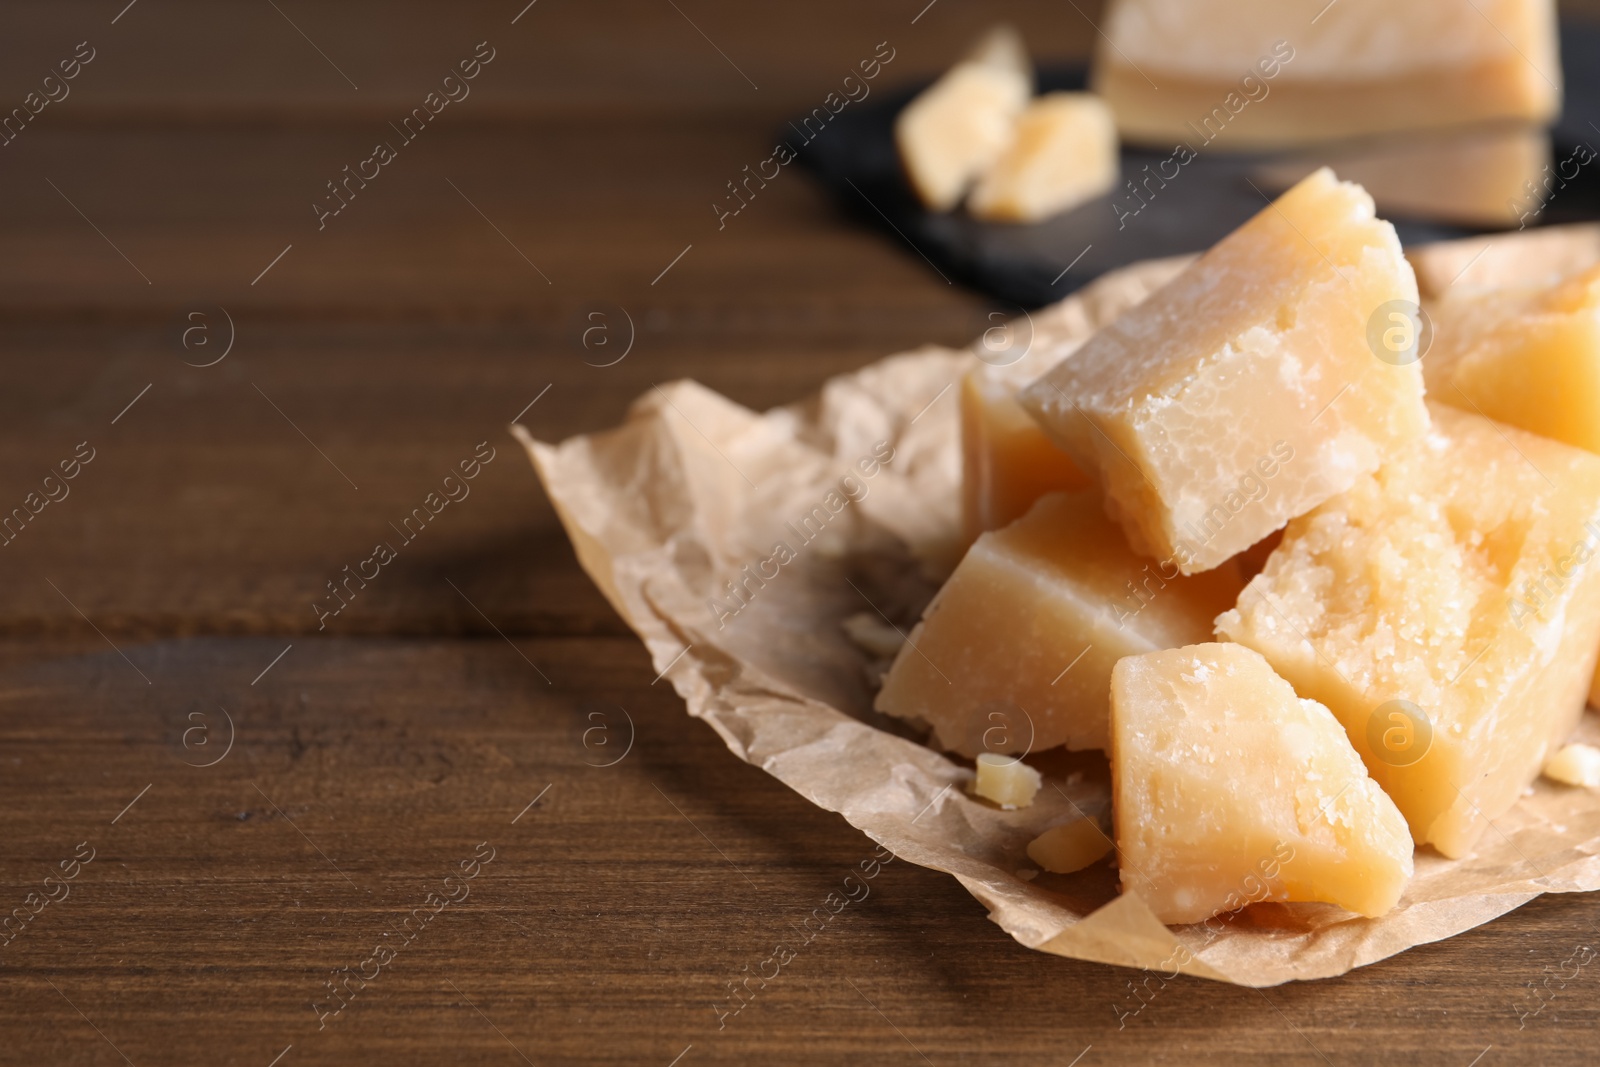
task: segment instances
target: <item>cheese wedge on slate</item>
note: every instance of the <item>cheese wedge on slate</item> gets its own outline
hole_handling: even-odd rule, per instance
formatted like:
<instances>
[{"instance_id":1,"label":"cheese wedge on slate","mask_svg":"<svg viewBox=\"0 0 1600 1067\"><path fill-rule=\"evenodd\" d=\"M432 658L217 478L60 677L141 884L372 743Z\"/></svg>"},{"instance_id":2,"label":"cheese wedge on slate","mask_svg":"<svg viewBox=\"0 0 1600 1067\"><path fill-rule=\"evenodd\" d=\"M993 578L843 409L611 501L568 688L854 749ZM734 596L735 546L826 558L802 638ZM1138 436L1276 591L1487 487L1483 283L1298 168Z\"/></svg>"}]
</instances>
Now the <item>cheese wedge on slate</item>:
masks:
<instances>
[{"instance_id":1,"label":"cheese wedge on slate","mask_svg":"<svg viewBox=\"0 0 1600 1067\"><path fill-rule=\"evenodd\" d=\"M1336 718L1316 701L1301 699L1259 654L1241 646L1211 643L1131 657L1118 662L1112 676L1112 775L1114 815L1122 889L1136 893L1164 923L1191 923L1259 901L1329 902L1368 917L1382 916L1396 904L1413 871L1413 848L1403 817L1366 771Z\"/></svg>"},{"instance_id":2,"label":"cheese wedge on slate","mask_svg":"<svg viewBox=\"0 0 1600 1067\"><path fill-rule=\"evenodd\" d=\"M968 201L968 210L979 219L1007 222L1035 222L1065 211L1104 194L1117 183L1119 171L1118 143L1114 121L1104 102L1094 94L1082 92L1054 92L1036 98L1018 118L1013 139L1003 154L983 172Z\"/></svg>"},{"instance_id":3,"label":"cheese wedge on slate","mask_svg":"<svg viewBox=\"0 0 1600 1067\"><path fill-rule=\"evenodd\" d=\"M1373 324L1417 303L1416 283L1392 226L1375 217L1372 201L1361 189L1320 169L1219 243L1172 282L1101 331L1021 395L1021 402L1081 468L1094 474L1134 549L1191 574L1217 566L1354 482L1426 431L1422 373L1413 354L1378 349Z\"/></svg>"},{"instance_id":4,"label":"cheese wedge on slate","mask_svg":"<svg viewBox=\"0 0 1600 1067\"><path fill-rule=\"evenodd\" d=\"M1433 338L1422 365L1431 398L1600 454L1600 269L1598 265L1551 287L1519 287L1448 297L1428 307L1433 321Z\"/></svg>"},{"instance_id":5,"label":"cheese wedge on slate","mask_svg":"<svg viewBox=\"0 0 1600 1067\"><path fill-rule=\"evenodd\" d=\"M960 398L962 454L962 510L965 544L970 545L982 532L1000 528L1021 517L1038 498L1048 491L1086 489L1093 482L1046 434L1017 401L1018 392L1074 351L1098 329L1172 279L1192 260L1188 256L1143 263L1107 274L1055 305L1010 321L986 320L986 329L971 349L978 358L962 380Z\"/></svg>"},{"instance_id":6,"label":"cheese wedge on slate","mask_svg":"<svg viewBox=\"0 0 1600 1067\"><path fill-rule=\"evenodd\" d=\"M1026 753L1064 745L1074 750L1106 747L1111 667L1121 657L1208 639L1215 615L1232 604L1243 584L1232 565L1188 579L1130 551L1117 528L1104 516L1095 493L1053 493L1041 498L1021 520L978 539L931 603L891 667L874 705L878 711L931 726L933 745L965 755Z\"/></svg>"},{"instance_id":7,"label":"cheese wedge on slate","mask_svg":"<svg viewBox=\"0 0 1600 1067\"><path fill-rule=\"evenodd\" d=\"M949 211L962 200L974 180L1002 154L1012 140L1016 119L1025 108L1032 91L1032 72L1018 35L1010 27L997 27L962 60L907 105L896 118L895 137L903 166L917 195L931 211Z\"/></svg>"},{"instance_id":8,"label":"cheese wedge on slate","mask_svg":"<svg viewBox=\"0 0 1600 1067\"><path fill-rule=\"evenodd\" d=\"M1371 194L1381 215L1445 222L1479 228L1513 228L1540 209L1543 196L1530 196L1528 189L1537 188L1551 162L1551 138L1545 129L1518 124L1496 124L1489 127L1394 135L1351 146L1341 146L1310 152L1297 159L1269 162L1259 169L1256 179L1268 193L1286 188L1320 165L1330 166L1344 179L1359 183Z\"/></svg>"},{"instance_id":9,"label":"cheese wedge on slate","mask_svg":"<svg viewBox=\"0 0 1600 1067\"><path fill-rule=\"evenodd\" d=\"M1543 125L1560 111L1562 77L1558 53L1554 0L1342 0L1314 8L1272 0L1113 0L1100 24L1104 30L1090 82L1110 103L1124 137L1168 150L1177 141L1193 148L1262 149L1397 131L1456 126L1505 119Z\"/></svg>"},{"instance_id":10,"label":"cheese wedge on slate","mask_svg":"<svg viewBox=\"0 0 1600 1067\"><path fill-rule=\"evenodd\" d=\"M1289 526L1280 545L1242 594L1237 607L1217 619L1217 634L1258 650L1301 694L1324 703L1338 717L1372 774L1405 815L1415 840L1453 858L1468 854L1489 823L1510 808L1580 719L1600 639L1600 457L1448 406L1433 405L1433 428L1422 441L1394 451L1380 470Z\"/></svg>"}]
</instances>

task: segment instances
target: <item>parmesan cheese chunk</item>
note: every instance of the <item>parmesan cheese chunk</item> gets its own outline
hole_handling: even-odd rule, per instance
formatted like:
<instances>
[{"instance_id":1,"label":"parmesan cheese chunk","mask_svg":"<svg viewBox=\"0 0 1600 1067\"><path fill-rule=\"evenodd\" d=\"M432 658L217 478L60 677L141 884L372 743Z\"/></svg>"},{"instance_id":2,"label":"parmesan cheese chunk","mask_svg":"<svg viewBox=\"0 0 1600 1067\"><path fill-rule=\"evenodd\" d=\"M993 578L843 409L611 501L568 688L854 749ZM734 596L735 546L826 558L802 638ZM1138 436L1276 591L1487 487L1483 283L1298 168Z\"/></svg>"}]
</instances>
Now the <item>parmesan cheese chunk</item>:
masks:
<instances>
[{"instance_id":1,"label":"parmesan cheese chunk","mask_svg":"<svg viewBox=\"0 0 1600 1067\"><path fill-rule=\"evenodd\" d=\"M1006 222L1033 222L1047 218L1102 195L1116 184L1119 171L1118 141L1112 116L1103 101L1092 93L1058 92L1043 95L1032 102L1017 120L1014 137L1006 151L982 175L967 204L972 214L982 219Z\"/></svg>"},{"instance_id":2,"label":"parmesan cheese chunk","mask_svg":"<svg viewBox=\"0 0 1600 1067\"><path fill-rule=\"evenodd\" d=\"M1433 406L1433 429L1421 443L1395 453L1380 470L1289 526L1278 549L1240 597L1238 607L1217 619L1217 634L1256 649L1303 695L1323 702L1337 715L1372 774L1406 816L1415 840L1453 858L1468 854L1489 823L1513 805L1581 715L1600 642L1600 457L1448 406Z\"/></svg>"},{"instance_id":3,"label":"parmesan cheese chunk","mask_svg":"<svg viewBox=\"0 0 1600 1067\"><path fill-rule=\"evenodd\" d=\"M881 712L930 725L934 745L966 755L1038 751L1065 744L1071 750L1106 748L1109 677L1119 657L1208 639L1215 615L1233 603L1243 583L1232 565L1189 579L1133 554L1092 493L1047 494L1018 522L979 538L931 603L891 667L874 705Z\"/></svg>"},{"instance_id":4,"label":"parmesan cheese chunk","mask_svg":"<svg viewBox=\"0 0 1600 1067\"><path fill-rule=\"evenodd\" d=\"M1193 923L1259 900L1329 902L1366 916L1382 916L1396 904L1413 871L1412 846L1403 817L1366 771L1336 718L1318 702L1300 699L1259 654L1237 645L1203 644L1123 659L1112 675L1112 751L1113 804L1122 889L1136 893L1164 923Z\"/></svg>"},{"instance_id":5,"label":"parmesan cheese chunk","mask_svg":"<svg viewBox=\"0 0 1600 1067\"><path fill-rule=\"evenodd\" d=\"M1008 757L993 753L983 753L976 758L976 778L973 791L976 795L989 800L1009 810L1030 806L1043 782L1039 772L1021 761L1020 757Z\"/></svg>"},{"instance_id":6,"label":"parmesan cheese chunk","mask_svg":"<svg viewBox=\"0 0 1600 1067\"><path fill-rule=\"evenodd\" d=\"M902 163L917 195L931 211L949 211L961 201L973 181L999 157L1012 140L1016 120L1027 104L1032 91L1032 74L1016 31L1000 26L977 45L973 51L903 109L896 120L895 136Z\"/></svg>"},{"instance_id":7,"label":"parmesan cheese chunk","mask_svg":"<svg viewBox=\"0 0 1600 1067\"><path fill-rule=\"evenodd\" d=\"M1321 169L1212 248L1176 279L1102 330L1020 395L1023 404L1081 468L1094 474L1105 492L1107 509L1122 525L1134 549L1192 574L1215 567L1338 492L1422 435L1428 423L1417 360L1374 346L1372 324L1416 306L1416 283L1391 225L1376 218L1370 196Z\"/></svg>"},{"instance_id":8,"label":"parmesan cheese chunk","mask_svg":"<svg viewBox=\"0 0 1600 1067\"><path fill-rule=\"evenodd\" d=\"M1446 297L1429 307L1434 324L1433 341L1422 363L1430 397L1438 400L1600 454L1600 267L1593 267L1553 286L1515 287Z\"/></svg>"},{"instance_id":9,"label":"parmesan cheese chunk","mask_svg":"<svg viewBox=\"0 0 1600 1067\"><path fill-rule=\"evenodd\" d=\"M961 380L960 405L962 445L962 513L965 545L969 545L983 532L998 529L1021 517L1046 491L1088 489L1092 482L1017 402L1017 393L1073 352L1097 330L1177 276L1192 258L1176 257L1140 264L1104 275L1059 303L1011 322L986 321L987 328L971 349L979 359Z\"/></svg>"},{"instance_id":10,"label":"parmesan cheese chunk","mask_svg":"<svg viewBox=\"0 0 1600 1067\"><path fill-rule=\"evenodd\" d=\"M1092 85L1110 101L1123 136L1165 148L1180 140L1199 150L1213 141L1228 149L1258 149L1407 130L1466 125L1504 118L1543 124L1559 112L1562 84L1553 0L1343 0L1310 8L1277 0L1113 0L1101 24L1105 32L1094 61Z\"/></svg>"}]
</instances>

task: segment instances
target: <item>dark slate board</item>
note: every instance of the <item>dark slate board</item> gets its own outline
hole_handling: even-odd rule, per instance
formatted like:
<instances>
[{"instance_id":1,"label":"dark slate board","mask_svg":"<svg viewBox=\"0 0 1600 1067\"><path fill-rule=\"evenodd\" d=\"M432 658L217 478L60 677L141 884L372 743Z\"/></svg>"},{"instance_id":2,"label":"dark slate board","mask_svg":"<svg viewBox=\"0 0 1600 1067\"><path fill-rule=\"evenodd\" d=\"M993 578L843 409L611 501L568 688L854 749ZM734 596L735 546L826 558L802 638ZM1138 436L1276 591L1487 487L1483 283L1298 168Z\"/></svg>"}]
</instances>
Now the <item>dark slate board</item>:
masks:
<instances>
[{"instance_id":1,"label":"dark slate board","mask_svg":"<svg viewBox=\"0 0 1600 1067\"><path fill-rule=\"evenodd\" d=\"M898 112L926 83L881 93L846 107L808 142L799 133L798 120L779 135L798 150L798 159L825 185L847 215L873 226L927 261L944 278L970 286L1003 302L1030 308L1054 302L1104 272L1136 261L1204 250L1262 209L1266 200L1247 180L1263 156L1201 151L1136 214L1119 219L1113 200L1131 206L1123 189L1035 225L1003 225L980 222L959 211L940 215L923 210L902 174L893 142L893 123ZM1600 27L1568 22L1561 33L1567 106L1553 133L1553 162L1570 160L1579 143L1600 148ZM1600 161L1585 167L1549 200L1536 225L1600 219ZM1396 216L1391 219L1407 245L1464 236L1478 231ZM1045 66L1037 72L1039 92L1085 88L1086 68L1080 66ZM1124 148L1121 172L1125 180L1168 158L1172 152Z\"/></svg>"}]
</instances>

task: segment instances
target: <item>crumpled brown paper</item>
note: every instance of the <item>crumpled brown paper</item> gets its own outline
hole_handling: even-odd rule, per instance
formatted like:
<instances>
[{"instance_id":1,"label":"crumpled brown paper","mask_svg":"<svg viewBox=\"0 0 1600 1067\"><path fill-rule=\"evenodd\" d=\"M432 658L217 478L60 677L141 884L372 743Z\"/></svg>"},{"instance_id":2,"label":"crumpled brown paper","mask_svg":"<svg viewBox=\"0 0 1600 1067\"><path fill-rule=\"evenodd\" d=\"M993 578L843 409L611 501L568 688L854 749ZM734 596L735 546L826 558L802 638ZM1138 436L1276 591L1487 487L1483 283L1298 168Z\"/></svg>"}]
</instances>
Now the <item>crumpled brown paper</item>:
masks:
<instances>
[{"instance_id":1,"label":"crumpled brown paper","mask_svg":"<svg viewBox=\"0 0 1600 1067\"><path fill-rule=\"evenodd\" d=\"M959 444L956 382L974 355L928 346L831 380L815 397L761 415L688 381L651 389L617 429L549 446L516 428L588 574L640 637L695 716L709 722L737 756L762 768L907 860L951 874L988 908L992 919L1025 946L1059 955L1258 986L1330 976L1481 925L1543 893L1600 889L1600 801L1587 791L1540 782L1485 835L1475 855L1454 861L1419 850L1414 878L1398 907L1380 920L1365 919L1329 905L1256 904L1204 926L1166 928L1133 892L1119 896L1108 864L1066 877L1037 872L1023 849L1036 834L1082 813L1102 817L1109 807L1109 775L1100 754L1039 753L1029 758L1047 777L1033 806L1008 813L965 794L972 770L921 744L914 729L871 711L875 664L841 629L842 620L866 611L908 629L958 554ZM1034 316L1035 343L1072 344L1173 272L1169 264L1137 264ZM1465 269L1477 284L1492 284L1529 268L1521 235L1439 245L1411 253L1434 293ZM1537 260L1547 261L1552 247L1600 252L1595 227L1581 227L1564 243L1541 233ZM1592 713L1579 733L1600 742Z\"/></svg>"}]
</instances>

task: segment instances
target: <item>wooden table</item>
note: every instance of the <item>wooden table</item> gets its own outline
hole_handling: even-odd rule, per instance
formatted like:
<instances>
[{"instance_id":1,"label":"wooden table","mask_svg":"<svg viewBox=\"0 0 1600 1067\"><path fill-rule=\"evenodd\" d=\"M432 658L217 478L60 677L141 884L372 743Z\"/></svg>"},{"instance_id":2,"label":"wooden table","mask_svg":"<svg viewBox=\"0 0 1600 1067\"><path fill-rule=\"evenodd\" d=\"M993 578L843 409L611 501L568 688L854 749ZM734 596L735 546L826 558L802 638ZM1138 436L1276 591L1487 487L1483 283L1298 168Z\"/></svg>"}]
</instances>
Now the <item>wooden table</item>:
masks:
<instances>
[{"instance_id":1,"label":"wooden table","mask_svg":"<svg viewBox=\"0 0 1600 1067\"><path fill-rule=\"evenodd\" d=\"M94 58L0 153L1 509L25 508L0 550L0 888L14 917L0 951L0 1062L23 1064L790 1064L1590 1063L1600 981L1586 969L1526 1019L1517 1006L1594 935L1600 902L1546 897L1476 931L1330 981L1258 992L1179 978L1118 1027L1130 973L1025 951L949 877L897 862L737 1016L719 1019L716 1006L872 848L861 834L730 755L684 708L583 574L506 425L516 417L547 441L609 425L651 384L689 375L755 408L788 401L873 358L923 342L963 343L982 305L890 241L846 224L801 173L786 172L721 229L711 206L789 114L812 106L883 40L896 52L883 84L935 72L991 17L1017 19L1044 55L1083 53L1099 6L1045 2L768 6L701 1L388 3L14 0L0 16L0 103L12 108L84 40ZM493 459L393 562L321 626L314 604L476 449ZM481 43L478 77L320 228L314 203ZM76 478L45 481L64 460Z\"/></svg>"}]
</instances>

